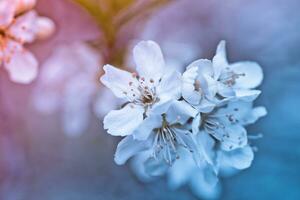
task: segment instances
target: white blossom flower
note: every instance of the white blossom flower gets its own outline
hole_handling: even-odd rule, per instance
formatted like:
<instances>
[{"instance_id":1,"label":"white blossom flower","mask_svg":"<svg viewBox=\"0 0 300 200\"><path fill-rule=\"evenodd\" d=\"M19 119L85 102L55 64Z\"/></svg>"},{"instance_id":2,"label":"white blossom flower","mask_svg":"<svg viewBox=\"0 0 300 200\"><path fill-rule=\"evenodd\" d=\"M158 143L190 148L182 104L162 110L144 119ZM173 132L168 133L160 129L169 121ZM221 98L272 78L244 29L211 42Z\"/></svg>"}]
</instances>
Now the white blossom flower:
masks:
<instances>
[{"instance_id":1,"label":"white blossom flower","mask_svg":"<svg viewBox=\"0 0 300 200\"><path fill-rule=\"evenodd\" d=\"M201 100L201 96L203 92L209 97L214 99L216 103L218 103L231 98L236 98L241 99L247 101L253 101L260 93L260 91L253 89L261 84L263 77L262 69L257 63L248 61L237 62L232 64L229 64L226 57L225 41L221 41L217 49L216 54L212 61L203 59L196 61L189 66L186 72L186 74L193 72L200 74L198 76L194 75L195 76L187 75L185 82L190 84L183 88L183 92L185 98L189 97L191 99L186 99L195 102ZM198 87L200 83L201 87Z\"/></svg>"},{"instance_id":2,"label":"white blossom flower","mask_svg":"<svg viewBox=\"0 0 300 200\"><path fill-rule=\"evenodd\" d=\"M190 186L193 193L200 198L211 199L219 196L220 190L220 184L218 184L218 175L215 169L214 165L212 165L211 160L216 158L216 154L214 151L215 143L214 139L207 134L199 134L197 139L201 144L205 152L201 152L206 154L206 158L202 155L201 163L197 164L193 158L193 156L187 149L180 147L178 149L178 153L180 157L172 166L167 168L161 163L157 163L153 170L153 163L149 163L149 156L151 155L151 151L145 151L138 154L134 156L131 160L131 168L136 176L143 182L151 182L156 180L159 175L166 173L167 177L168 185L170 189L174 190L186 185Z\"/></svg>"},{"instance_id":3,"label":"white blossom flower","mask_svg":"<svg viewBox=\"0 0 300 200\"><path fill-rule=\"evenodd\" d=\"M266 115L267 113L266 109L262 106L258 107L253 107L253 104L250 102L238 101L236 102L232 102L228 104L227 108L223 108L223 112L227 113L228 118L231 118L231 124L238 124L242 126L246 126L254 123L260 118ZM249 146L252 144L247 141L246 145L235 148L231 151L229 151L225 148L221 148L217 150L217 162L220 169L229 167L234 168L240 170L247 168L251 165L254 156L252 147ZM262 137L262 134L255 135L251 135L247 134L247 140L257 139ZM228 133L233 136L233 131L232 133Z\"/></svg>"},{"instance_id":4,"label":"white blossom flower","mask_svg":"<svg viewBox=\"0 0 300 200\"><path fill-rule=\"evenodd\" d=\"M210 91L213 89L208 83L206 80L205 74L206 74L207 67L198 67L201 66L206 66L211 67L211 62L208 60L202 59L194 62L189 65L184 73L183 72L182 79L182 97L188 102L202 112L208 112L212 111L215 106L215 103L210 99L214 98L210 95L214 92Z\"/></svg>"},{"instance_id":5,"label":"white blossom flower","mask_svg":"<svg viewBox=\"0 0 300 200\"><path fill-rule=\"evenodd\" d=\"M259 107L252 109L252 103L239 101L237 102L230 102L228 105L216 108L212 112L208 113L200 113L194 118L193 123L193 132L198 133L199 129L204 131L220 142L223 150L229 151L246 146L247 144L247 132L244 126L255 121L260 117L266 114L265 108Z\"/></svg>"},{"instance_id":6,"label":"white blossom flower","mask_svg":"<svg viewBox=\"0 0 300 200\"><path fill-rule=\"evenodd\" d=\"M23 47L24 44L33 42L38 36L41 32L45 34L45 30L41 30L39 25L42 21L44 25L43 28L47 27L47 35L49 35L48 33L53 31L54 27L52 21L46 18L39 18L35 11L29 11L25 13L17 16L17 12L24 11L28 6L31 7L33 6L35 2L24 2L20 0L4 0L0 2L0 66L4 66L9 73L10 78L14 81L20 83L29 83L36 77L37 73L38 62L37 61L31 52L30 52Z\"/></svg>"},{"instance_id":7,"label":"white blossom flower","mask_svg":"<svg viewBox=\"0 0 300 200\"><path fill-rule=\"evenodd\" d=\"M165 113L161 114L152 113L134 130L132 134L125 137L118 145L115 156L115 162L118 164L123 164L131 157L141 152L146 151L150 152L147 161L149 165L153 165L156 161L160 166L165 164L172 165L175 160L180 158L180 154L178 152L178 147L183 147L192 153L196 163L199 163L201 158L199 154L198 146L194 136L190 130L185 128L185 124L190 118L195 116L196 110L194 109L184 101L174 101ZM165 161L164 163L160 161Z\"/></svg>"},{"instance_id":8,"label":"white blossom flower","mask_svg":"<svg viewBox=\"0 0 300 200\"><path fill-rule=\"evenodd\" d=\"M263 74L260 65L255 62L248 61L244 61L238 62L231 64L228 63L226 55L225 41L221 41L217 48L217 52L213 59L214 76L213 78L218 81L217 92L224 97L228 97L232 94L241 100L241 99L249 101L253 100L260 94L260 90L254 90L252 89L258 87L261 83L263 79Z\"/></svg>"},{"instance_id":9,"label":"white blossom flower","mask_svg":"<svg viewBox=\"0 0 300 200\"><path fill-rule=\"evenodd\" d=\"M181 90L181 78L179 73L175 71L165 73L166 70L162 53L159 46L154 41L142 41L136 45L133 51L136 68L138 74L125 71L109 65L105 65L104 68L105 73L101 78L101 82L110 89L112 90L116 97L126 100L127 104L122 109L109 112L104 119L104 127L110 135L123 136L131 135L136 128L152 113L161 114L165 112L173 101L180 98Z\"/></svg>"},{"instance_id":10,"label":"white blossom flower","mask_svg":"<svg viewBox=\"0 0 300 200\"><path fill-rule=\"evenodd\" d=\"M215 199L219 197L221 188L217 178L224 175L224 171L229 169L240 170L247 168L251 165L254 157L253 149L248 142L243 146L235 148L234 150L229 151L226 149L219 148L218 139L212 135L208 134L207 131L200 131L197 136L197 140L200 146L202 146L207 159L206 160L207 162L202 164L200 167L193 162L190 155L186 154L182 154L181 159L176 162L168 171L168 183L171 188L175 189L186 184L189 185L193 193L200 198L211 199ZM264 107L257 107L253 108L253 104L249 102L239 101L237 102L230 102L226 108L220 108L220 110L218 118L227 118L226 114L222 117L223 114L228 113L228 116L234 120L233 123L237 123L244 126L256 122L261 117L266 116L266 111ZM256 136L248 136L249 139L259 138L260 135ZM215 130L209 128L209 132ZM213 162L209 162L210 159Z\"/></svg>"}]
</instances>

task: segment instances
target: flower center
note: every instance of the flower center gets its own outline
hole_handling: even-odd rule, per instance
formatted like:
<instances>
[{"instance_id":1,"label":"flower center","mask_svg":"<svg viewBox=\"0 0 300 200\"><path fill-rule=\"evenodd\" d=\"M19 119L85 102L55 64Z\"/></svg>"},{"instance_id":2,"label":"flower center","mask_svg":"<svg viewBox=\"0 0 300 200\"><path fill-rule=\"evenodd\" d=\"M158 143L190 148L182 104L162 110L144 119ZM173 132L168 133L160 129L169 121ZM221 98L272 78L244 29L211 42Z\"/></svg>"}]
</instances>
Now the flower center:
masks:
<instances>
[{"instance_id":1,"label":"flower center","mask_svg":"<svg viewBox=\"0 0 300 200\"><path fill-rule=\"evenodd\" d=\"M221 82L229 87L231 87L236 84L236 80L242 76L245 76L245 73L242 73L238 74L233 71L232 71L228 69L227 70L227 71L221 75L221 78L220 76L219 81L221 81Z\"/></svg>"},{"instance_id":2,"label":"flower center","mask_svg":"<svg viewBox=\"0 0 300 200\"><path fill-rule=\"evenodd\" d=\"M134 79L135 77L137 81L131 82L129 82L130 91L128 92L124 92L124 93L127 97L128 101L138 105L144 106L147 109L157 102L159 101L159 99L156 93L156 88L154 84L154 80L152 79L146 80L146 79L142 77L140 78L135 76L134 74Z\"/></svg>"},{"instance_id":3,"label":"flower center","mask_svg":"<svg viewBox=\"0 0 300 200\"><path fill-rule=\"evenodd\" d=\"M166 126L165 126L154 131L156 132L156 133L153 146L154 148L153 157L155 158L159 157L159 154L161 154L163 161L164 159L166 163L170 165L177 159L179 159L179 156L176 149L177 143L176 133L173 131L172 127Z\"/></svg>"},{"instance_id":4,"label":"flower center","mask_svg":"<svg viewBox=\"0 0 300 200\"><path fill-rule=\"evenodd\" d=\"M155 158L161 157L167 164L171 165L173 164L175 160L180 158L178 153L177 150L178 146L181 146L187 149L192 153L195 151L190 147L188 145L187 138L188 138L192 137L190 133L181 134L176 130L180 128L176 124L172 124L172 125L167 122L165 115L163 115L163 120L161 128L158 128L153 131L157 134L155 134L153 145L153 150L154 148L153 155L151 155Z\"/></svg>"},{"instance_id":5,"label":"flower center","mask_svg":"<svg viewBox=\"0 0 300 200\"><path fill-rule=\"evenodd\" d=\"M0 65L4 62L10 62L11 56L10 57L10 52L5 52L5 48L6 49L8 45L7 44L7 35L5 30L1 29L0 30L0 50L2 55L0 57ZM6 54L9 53L9 55Z\"/></svg>"},{"instance_id":6,"label":"flower center","mask_svg":"<svg viewBox=\"0 0 300 200\"><path fill-rule=\"evenodd\" d=\"M142 95L141 100L143 103L144 104L148 105L153 103L155 98L155 96L151 95L153 94L146 93Z\"/></svg>"},{"instance_id":7,"label":"flower center","mask_svg":"<svg viewBox=\"0 0 300 200\"><path fill-rule=\"evenodd\" d=\"M5 37L6 33L4 30L0 29L0 38Z\"/></svg>"},{"instance_id":8,"label":"flower center","mask_svg":"<svg viewBox=\"0 0 300 200\"><path fill-rule=\"evenodd\" d=\"M239 121L234 115L229 113L227 114L218 114L214 113L216 114L205 114L201 115L201 119L200 126L202 128L208 133L212 136L217 140L224 142L224 140L229 140L232 138L231 137L227 129L226 130L226 126L228 126L238 123ZM221 118L228 120L229 124L226 124ZM241 139L239 136L238 141L239 139L241 144L242 143ZM238 108L235 108L234 111L238 111ZM229 146L230 149L234 148L232 147L234 146Z\"/></svg>"},{"instance_id":9,"label":"flower center","mask_svg":"<svg viewBox=\"0 0 300 200\"><path fill-rule=\"evenodd\" d=\"M6 34L5 30L0 29L0 50L3 50L4 47L6 42Z\"/></svg>"},{"instance_id":10,"label":"flower center","mask_svg":"<svg viewBox=\"0 0 300 200\"><path fill-rule=\"evenodd\" d=\"M2 57L0 57L0 65L3 61L7 63L9 63L10 62L13 55L16 51L18 48L16 44L18 43L22 46L24 42L22 38L20 37L18 37L9 32L9 30L5 29L0 29L0 50L2 54ZM25 26L21 26L22 30L25 31L26 29L26 27ZM13 41L15 43L13 43L9 41Z\"/></svg>"},{"instance_id":11,"label":"flower center","mask_svg":"<svg viewBox=\"0 0 300 200\"><path fill-rule=\"evenodd\" d=\"M194 87L197 92L201 92L201 86L200 81L196 80L194 84Z\"/></svg>"}]
</instances>

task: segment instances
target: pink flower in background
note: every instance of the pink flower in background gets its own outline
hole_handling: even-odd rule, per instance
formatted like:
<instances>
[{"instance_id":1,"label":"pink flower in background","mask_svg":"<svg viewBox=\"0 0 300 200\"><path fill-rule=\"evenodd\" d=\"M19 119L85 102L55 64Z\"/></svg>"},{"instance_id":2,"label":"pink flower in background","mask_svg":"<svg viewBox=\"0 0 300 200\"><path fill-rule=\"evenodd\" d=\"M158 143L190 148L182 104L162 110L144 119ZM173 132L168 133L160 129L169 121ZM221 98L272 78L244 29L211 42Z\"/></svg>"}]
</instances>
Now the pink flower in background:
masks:
<instances>
[{"instance_id":1,"label":"pink flower in background","mask_svg":"<svg viewBox=\"0 0 300 200\"><path fill-rule=\"evenodd\" d=\"M77 136L84 132L89 125L90 117L91 105L97 94L98 89L97 84L97 73L102 61L99 53L81 41L76 43L66 44L57 47L53 53L45 62L42 67L40 78L38 80L38 85L34 92L33 100L34 102L34 106L41 112L47 114L51 114L60 109L62 110L62 120L64 131L68 136Z\"/></svg>"},{"instance_id":2,"label":"pink flower in background","mask_svg":"<svg viewBox=\"0 0 300 200\"><path fill-rule=\"evenodd\" d=\"M9 74L11 80L20 83L29 83L36 77L37 73L38 62L37 61L33 54L24 48L24 44L31 43L36 39L46 37L54 31L54 24L50 19L43 17L39 17L35 11L29 9L35 5L35 1L26 0L5 0L0 2L0 65L5 67Z\"/></svg>"}]
</instances>

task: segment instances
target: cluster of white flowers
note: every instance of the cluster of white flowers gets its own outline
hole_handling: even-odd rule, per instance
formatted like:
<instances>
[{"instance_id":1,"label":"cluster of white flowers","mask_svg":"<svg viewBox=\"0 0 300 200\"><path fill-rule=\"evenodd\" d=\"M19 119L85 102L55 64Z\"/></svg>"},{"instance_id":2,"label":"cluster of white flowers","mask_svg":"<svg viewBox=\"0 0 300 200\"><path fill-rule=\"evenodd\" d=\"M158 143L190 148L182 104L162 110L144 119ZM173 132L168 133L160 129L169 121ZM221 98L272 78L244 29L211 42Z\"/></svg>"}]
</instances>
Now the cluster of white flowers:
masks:
<instances>
[{"instance_id":1,"label":"cluster of white flowers","mask_svg":"<svg viewBox=\"0 0 300 200\"><path fill-rule=\"evenodd\" d=\"M24 48L24 44L31 43L35 40L47 37L54 31L54 23L49 19L45 17L40 17L33 9L36 3L36 0L1 0L0 3L0 67L5 67L9 74L11 80L20 83L29 83L37 76L38 62L32 53Z\"/></svg>"},{"instance_id":2,"label":"cluster of white flowers","mask_svg":"<svg viewBox=\"0 0 300 200\"><path fill-rule=\"evenodd\" d=\"M196 187L201 187L200 180L204 180L212 187L217 183L219 171L226 167L241 169L249 167L253 159L253 149L247 139L258 136L248 135L245 126L254 122L259 118L265 115L266 111L264 107L253 107L252 103L259 95L261 91L253 89L261 84L263 77L262 69L257 63L248 61L229 64L226 57L225 42L221 41L212 60L200 59L190 64L182 74L165 66L163 56L159 46L154 41L142 41L135 46L133 53L137 73L130 73L109 65L104 66L105 73L101 78L101 82L113 92L116 97L121 98L127 102L121 109L110 111L104 119L104 127L108 133L114 136L126 136L117 146L115 157L116 164L124 164L129 158L134 157L133 161L139 174L145 178L149 178L168 173L171 187L177 187L189 181L194 182L194 177L198 177Z\"/></svg>"}]
</instances>

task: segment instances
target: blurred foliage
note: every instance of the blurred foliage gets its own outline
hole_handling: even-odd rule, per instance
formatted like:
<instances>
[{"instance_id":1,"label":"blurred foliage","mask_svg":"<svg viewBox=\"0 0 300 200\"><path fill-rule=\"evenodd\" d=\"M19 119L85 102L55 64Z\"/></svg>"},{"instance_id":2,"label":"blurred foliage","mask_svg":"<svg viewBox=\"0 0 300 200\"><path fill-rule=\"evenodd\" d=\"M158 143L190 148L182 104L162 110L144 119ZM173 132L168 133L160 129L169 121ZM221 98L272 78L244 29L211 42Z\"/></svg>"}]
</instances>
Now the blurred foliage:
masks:
<instances>
[{"instance_id":1,"label":"blurred foliage","mask_svg":"<svg viewBox=\"0 0 300 200\"><path fill-rule=\"evenodd\" d=\"M118 66L124 67L124 59L126 54L126 50L131 39L133 39L136 30L132 26L136 27L138 23L143 22L156 10L162 7L173 0L72 0L84 8L94 19L99 27L102 34L100 38L96 41L91 42L95 47L99 48L102 54L104 63L109 63ZM139 31L141 28L143 24L139 24ZM124 38L124 34L126 35Z\"/></svg>"}]
</instances>

